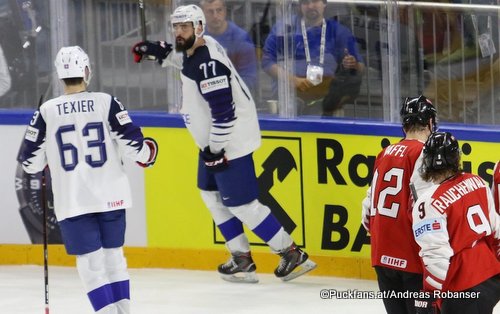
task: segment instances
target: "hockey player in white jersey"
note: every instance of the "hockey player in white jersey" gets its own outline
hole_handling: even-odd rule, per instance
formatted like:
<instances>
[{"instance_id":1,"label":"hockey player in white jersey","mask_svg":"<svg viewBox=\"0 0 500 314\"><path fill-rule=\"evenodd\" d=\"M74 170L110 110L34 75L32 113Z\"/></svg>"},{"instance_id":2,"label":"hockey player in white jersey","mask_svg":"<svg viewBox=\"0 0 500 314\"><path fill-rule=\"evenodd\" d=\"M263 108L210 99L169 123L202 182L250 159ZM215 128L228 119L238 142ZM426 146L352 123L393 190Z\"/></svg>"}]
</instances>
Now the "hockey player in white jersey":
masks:
<instances>
[{"instance_id":1,"label":"hockey player in white jersey","mask_svg":"<svg viewBox=\"0 0 500 314\"><path fill-rule=\"evenodd\" d=\"M177 8L171 16L172 28L174 32L176 52L182 52L181 78L183 99L181 111L185 124L199 148L198 187L201 191L201 195L215 222L225 239L227 247L232 255L227 263L219 265L218 270L223 279L230 281L257 282L256 267L252 259L248 240L243 230L243 223L269 245L272 250L281 256L281 260L274 274L283 280L290 280L311 270L316 266L296 244L268 208L258 201L258 188L252 154L261 145L261 138L255 105L250 92L227 56L223 47L210 36L204 36L205 24L205 17L201 9L195 5L185 5ZM167 63L176 63L175 58L181 54L170 53L173 46L163 41L155 42L143 41L132 47L135 62L140 62L144 56L154 56L161 64L168 57Z\"/></svg>"},{"instance_id":2,"label":"hockey player in white jersey","mask_svg":"<svg viewBox=\"0 0 500 314\"><path fill-rule=\"evenodd\" d=\"M125 108L117 98L105 93L86 91L91 75L89 59L86 53L78 46L62 47L56 56L55 63L58 76L64 83L64 94L42 104L34 114L28 126L18 158L27 173L38 173L48 166L51 172L55 211L67 253L76 256L77 269L95 313L124 314L129 313L129 276L123 250L125 230L125 209L132 206L130 185L122 163L122 156L134 160L143 167L153 166L158 150L156 142L151 138L144 138L140 128L134 125Z\"/></svg>"}]
</instances>

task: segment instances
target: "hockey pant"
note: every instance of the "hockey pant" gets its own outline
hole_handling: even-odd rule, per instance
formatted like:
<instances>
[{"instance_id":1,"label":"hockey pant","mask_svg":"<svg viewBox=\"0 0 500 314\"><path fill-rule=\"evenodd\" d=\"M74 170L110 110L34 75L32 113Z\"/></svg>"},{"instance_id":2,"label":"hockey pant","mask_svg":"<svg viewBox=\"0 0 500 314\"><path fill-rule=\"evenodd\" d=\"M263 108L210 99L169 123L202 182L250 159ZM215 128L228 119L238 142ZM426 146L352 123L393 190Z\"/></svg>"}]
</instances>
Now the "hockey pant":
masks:
<instances>
[{"instance_id":1,"label":"hockey pant","mask_svg":"<svg viewBox=\"0 0 500 314\"><path fill-rule=\"evenodd\" d=\"M413 273L402 271L380 266L375 266L376 273L380 291L387 291L406 292L404 291L418 292L423 289L423 283L422 274ZM388 297L383 299L384 306L388 314L394 314L415 313L414 298L392 298Z\"/></svg>"},{"instance_id":2,"label":"hockey pant","mask_svg":"<svg viewBox=\"0 0 500 314\"><path fill-rule=\"evenodd\" d=\"M220 193L216 191L207 191L201 190L202 197L211 214L214 221L224 237L226 241L226 245L231 252L249 252L250 250L248 239L245 234L243 228L243 223L268 245L275 253L289 247L293 243L292 239L272 213L268 207L256 200L244 205L233 207L227 207L222 204Z\"/></svg>"},{"instance_id":3,"label":"hockey pant","mask_svg":"<svg viewBox=\"0 0 500 314\"><path fill-rule=\"evenodd\" d=\"M79 275L87 292L88 297L96 313L103 314L130 314L130 299L129 276L127 268L126 260L123 253L123 247L118 248L104 249L102 248L87 254L77 256L76 262Z\"/></svg>"}]
</instances>

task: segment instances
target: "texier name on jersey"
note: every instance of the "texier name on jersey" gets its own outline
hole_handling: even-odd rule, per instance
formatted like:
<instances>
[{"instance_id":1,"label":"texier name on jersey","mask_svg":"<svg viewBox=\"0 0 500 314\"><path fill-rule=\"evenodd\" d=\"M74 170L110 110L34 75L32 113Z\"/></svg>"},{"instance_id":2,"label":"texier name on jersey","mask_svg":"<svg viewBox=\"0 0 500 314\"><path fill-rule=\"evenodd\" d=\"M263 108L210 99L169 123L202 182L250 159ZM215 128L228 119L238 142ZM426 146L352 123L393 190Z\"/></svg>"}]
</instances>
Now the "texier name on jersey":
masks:
<instances>
[{"instance_id":1,"label":"texier name on jersey","mask_svg":"<svg viewBox=\"0 0 500 314\"><path fill-rule=\"evenodd\" d=\"M392 155L396 157L404 157L405 155L406 149L407 151L408 146L404 145L400 145L396 144L397 145L391 145L387 147L385 151L384 156L388 155Z\"/></svg>"},{"instance_id":2,"label":"texier name on jersey","mask_svg":"<svg viewBox=\"0 0 500 314\"><path fill-rule=\"evenodd\" d=\"M80 100L65 102L57 104L56 105L58 112L59 115L65 114L69 114L83 112L93 112L94 110L94 101L91 99L87 100Z\"/></svg>"}]
</instances>

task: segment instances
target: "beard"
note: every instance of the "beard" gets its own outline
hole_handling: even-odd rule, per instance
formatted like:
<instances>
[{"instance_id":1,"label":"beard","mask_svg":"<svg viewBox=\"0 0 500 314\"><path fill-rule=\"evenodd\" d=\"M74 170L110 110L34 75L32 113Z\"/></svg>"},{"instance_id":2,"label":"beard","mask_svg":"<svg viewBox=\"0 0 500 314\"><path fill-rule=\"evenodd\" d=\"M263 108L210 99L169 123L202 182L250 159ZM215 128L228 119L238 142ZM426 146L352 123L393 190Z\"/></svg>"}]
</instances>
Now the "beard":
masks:
<instances>
[{"instance_id":1,"label":"beard","mask_svg":"<svg viewBox=\"0 0 500 314\"><path fill-rule=\"evenodd\" d=\"M196 39L196 37L197 36L193 35L187 39L185 39L181 37L177 37L176 39L175 46L175 50L178 52L182 52L186 51L192 47Z\"/></svg>"}]
</instances>

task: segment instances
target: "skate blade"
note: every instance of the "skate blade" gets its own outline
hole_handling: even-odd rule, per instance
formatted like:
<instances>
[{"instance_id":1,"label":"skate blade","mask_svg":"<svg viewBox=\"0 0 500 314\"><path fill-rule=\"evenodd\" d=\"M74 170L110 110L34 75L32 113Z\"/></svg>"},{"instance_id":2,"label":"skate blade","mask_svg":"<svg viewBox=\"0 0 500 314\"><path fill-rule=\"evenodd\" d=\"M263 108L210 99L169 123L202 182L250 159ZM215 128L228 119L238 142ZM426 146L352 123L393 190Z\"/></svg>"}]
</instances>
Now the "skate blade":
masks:
<instances>
[{"instance_id":1,"label":"skate blade","mask_svg":"<svg viewBox=\"0 0 500 314\"><path fill-rule=\"evenodd\" d=\"M309 259L297 267L295 271L281 278L282 281L289 281L301 276L317 267L317 264Z\"/></svg>"},{"instance_id":2,"label":"skate blade","mask_svg":"<svg viewBox=\"0 0 500 314\"><path fill-rule=\"evenodd\" d=\"M235 274L229 275L224 274L220 274L221 278L226 281L236 283L258 283L258 278L255 272L247 272L245 273L238 273L239 277Z\"/></svg>"}]
</instances>

